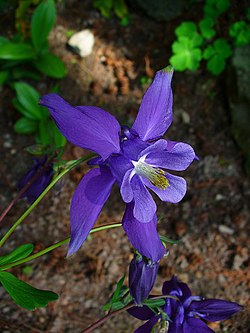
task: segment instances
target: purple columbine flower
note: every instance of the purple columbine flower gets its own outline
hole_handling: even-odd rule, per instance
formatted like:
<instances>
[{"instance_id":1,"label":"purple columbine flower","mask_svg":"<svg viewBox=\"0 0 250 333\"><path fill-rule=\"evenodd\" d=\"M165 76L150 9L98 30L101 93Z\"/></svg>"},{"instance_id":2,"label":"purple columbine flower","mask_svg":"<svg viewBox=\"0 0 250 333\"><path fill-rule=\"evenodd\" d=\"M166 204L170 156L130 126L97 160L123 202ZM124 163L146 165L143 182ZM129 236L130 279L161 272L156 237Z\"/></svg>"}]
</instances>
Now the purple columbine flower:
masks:
<instances>
[{"instance_id":1,"label":"purple columbine flower","mask_svg":"<svg viewBox=\"0 0 250 333\"><path fill-rule=\"evenodd\" d=\"M205 299L199 296L192 296L191 292L187 284L178 281L177 277L173 276L171 280L164 283L162 290L163 295L170 295L176 298L166 298L165 305L161 308L162 312L155 313L146 306L140 307L134 307L128 310L131 315L141 320L148 320L145 324L138 328L134 333L149 333L158 325L163 325L167 323L164 319L164 312L169 318L168 325L168 333L214 333L214 331L209 328L204 321L205 320L213 322L224 320L242 309L242 306L236 303L218 299Z\"/></svg>"},{"instance_id":2,"label":"purple columbine flower","mask_svg":"<svg viewBox=\"0 0 250 333\"><path fill-rule=\"evenodd\" d=\"M130 293L134 300L137 305L141 306L143 302L148 296L153 287L156 278L159 265L158 263L151 260L136 253L130 264L129 271L129 285Z\"/></svg>"},{"instance_id":3,"label":"purple columbine flower","mask_svg":"<svg viewBox=\"0 0 250 333\"><path fill-rule=\"evenodd\" d=\"M110 194L113 185L116 181L120 187L121 195L127 206L123 221L123 226L133 246L143 255L155 261L159 260L165 252L156 230L156 205L149 191L155 192L161 200L173 203L179 202L184 196L186 192L186 182L183 178L171 174L167 170L181 171L186 169L196 157L193 148L188 144L161 139L171 124L172 120L172 99L171 81L173 73L172 68L168 68L157 72L153 82L144 95L137 117L131 129L127 128L122 130L116 119L110 114L100 108L92 106L72 106L56 94L49 94L42 97L40 104L48 108L60 131L69 141L78 146L95 152L100 156L92 160L92 165L100 166L89 171L83 178L77 188L72 199L70 212L71 230L71 238L68 254L76 252L85 240L100 213L103 206ZM151 251L147 248L151 246Z\"/></svg>"},{"instance_id":4,"label":"purple columbine flower","mask_svg":"<svg viewBox=\"0 0 250 333\"><path fill-rule=\"evenodd\" d=\"M53 165L54 164L50 163L46 166L45 166L47 162L48 158L46 155L41 158L42 159L34 158L34 164L30 170L19 180L18 185L18 189L21 190L36 174L40 173L37 177L23 194L22 197L24 198L26 197L28 202L31 204L36 200L45 189L51 181L53 177Z\"/></svg>"}]
</instances>

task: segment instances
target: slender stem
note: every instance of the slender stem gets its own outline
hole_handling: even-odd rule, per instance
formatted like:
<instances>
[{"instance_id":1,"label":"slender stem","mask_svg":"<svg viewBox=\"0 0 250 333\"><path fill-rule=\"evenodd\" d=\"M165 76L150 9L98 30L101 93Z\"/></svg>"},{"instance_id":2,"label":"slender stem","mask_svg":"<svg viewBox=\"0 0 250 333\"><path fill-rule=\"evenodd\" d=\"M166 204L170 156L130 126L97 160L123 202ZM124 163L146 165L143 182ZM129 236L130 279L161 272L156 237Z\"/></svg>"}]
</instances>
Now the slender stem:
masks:
<instances>
[{"instance_id":1,"label":"slender stem","mask_svg":"<svg viewBox=\"0 0 250 333\"><path fill-rule=\"evenodd\" d=\"M118 310L111 312L110 312L106 315L94 323L92 324L80 333L89 333L104 323L110 318L115 315L127 310L130 308L135 306L135 304L133 303L129 303L129 304L122 308ZM177 297L170 295L158 295L156 296L150 297L150 300L155 299L163 298L167 298L178 299Z\"/></svg>"},{"instance_id":2,"label":"slender stem","mask_svg":"<svg viewBox=\"0 0 250 333\"><path fill-rule=\"evenodd\" d=\"M21 259L12 263L9 263L2 266L0 266L0 270L5 270L22 264L33 260L57 248L63 245L68 243L70 241L70 237L67 237L67 238L52 245L38 252L23 259ZM98 227L94 228L89 232L92 233L93 233L107 229L109 229L119 227L123 225L120 223L114 223L112 224L102 225Z\"/></svg>"},{"instance_id":3,"label":"slender stem","mask_svg":"<svg viewBox=\"0 0 250 333\"><path fill-rule=\"evenodd\" d=\"M22 196L26 191L34 182L38 177L42 175L45 170L48 166L49 160L42 168L42 169L35 173L35 174L21 189L10 203L6 209L4 210L0 216L0 222L1 222L14 205Z\"/></svg>"},{"instance_id":4,"label":"slender stem","mask_svg":"<svg viewBox=\"0 0 250 333\"><path fill-rule=\"evenodd\" d=\"M100 319L94 323L92 324L83 331L80 333L89 333L91 332L98 327L104 323L110 318L113 316L118 314L129 309L130 308L134 306L134 303L131 303L129 304L123 308L120 309L112 312L110 312L105 316Z\"/></svg>"},{"instance_id":5,"label":"slender stem","mask_svg":"<svg viewBox=\"0 0 250 333\"><path fill-rule=\"evenodd\" d=\"M6 241L11 235L15 230L30 213L37 205L49 191L63 176L73 168L79 164L97 155L94 154L90 154L86 156L73 162L65 169L52 180L51 182L41 194L34 202L24 213L15 223L7 232L0 241L0 247L3 246Z\"/></svg>"}]
</instances>

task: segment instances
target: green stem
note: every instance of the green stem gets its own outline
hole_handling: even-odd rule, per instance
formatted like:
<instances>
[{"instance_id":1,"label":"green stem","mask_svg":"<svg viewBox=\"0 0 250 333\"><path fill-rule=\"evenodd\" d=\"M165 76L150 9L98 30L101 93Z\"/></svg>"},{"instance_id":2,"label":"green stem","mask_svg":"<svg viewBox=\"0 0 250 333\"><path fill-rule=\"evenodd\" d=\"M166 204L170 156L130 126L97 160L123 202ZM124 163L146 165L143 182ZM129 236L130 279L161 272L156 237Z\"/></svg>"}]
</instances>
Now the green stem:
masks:
<instances>
[{"instance_id":1,"label":"green stem","mask_svg":"<svg viewBox=\"0 0 250 333\"><path fill-rule=\"evenodd\" d=\"M4 265L0 267L0 270L4 270L20 265L29 261L31 261L55 249L61 246L62 245L66 244L70 241L70 237L67 238L46 248L38 252L23 259L21 259L12 263L9 263ZM104 225L91 229L90 233L93 233L104 230L119 227L123 225L120 223L115 223L113 224Z\"/></svg>"},{"instance_id":2,"label":"green stem","mask_svg":"<svg viewBox=\"0 0 250 333\"><path fill-rule=\"evenodd\" d=\"M68 172L73 168L79 164L97 155L94 154L90 154L73 162L65 169L59 174L55 177L47 187L41 194L34 202L24 213L15 223L7 232L0 241L0 247L2 247L6 241L11 235L15 230L22 222L31 212L43 198L56 183Z\"/></svg>"}]
</instances>

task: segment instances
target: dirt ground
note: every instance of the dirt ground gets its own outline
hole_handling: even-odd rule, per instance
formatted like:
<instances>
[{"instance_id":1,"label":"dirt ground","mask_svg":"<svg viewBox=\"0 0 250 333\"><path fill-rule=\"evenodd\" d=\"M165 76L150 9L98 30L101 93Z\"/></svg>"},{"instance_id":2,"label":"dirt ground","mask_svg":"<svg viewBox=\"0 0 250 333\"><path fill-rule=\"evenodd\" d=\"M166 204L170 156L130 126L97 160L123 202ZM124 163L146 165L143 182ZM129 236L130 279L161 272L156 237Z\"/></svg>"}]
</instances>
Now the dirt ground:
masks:
<instances>
[{"instance_id":1,"label":"dirt ground","mask_svg":"<svg viewBox=\"0 0 250 333\"><path fill-rule=\"evenodd\" d=\"M228 321L209 325L216 333L247 333L250 326L249 311L250 307L249 296L250 279L249 262L249 215L250 181L243 173L242 154L231 136L230 119L225 88L226 73L218 77L211 76L203 67L197 72L174 73L173 81L174 105L174 121L166 137L172 140L186 142L192 145L200 159L183 173L188 183L188 191L183 201L177 205L163 203L158 200L159 233L173 239L181 239L181 244L169 246L170 255L162 260L153 293L160 293L163 281L175 274L183 281L188 283L194 294L210 298L222 298L243 304L245 309ZM175 28L182 20L186 20L196 15L191 10L175 20L168 22L156 22L134 8L132 23L122 28L117 18L105 19L91 5L91 1L79 1L71 0L59 4L57 22L50 38L51 50L63 60L68 70L68 76L60 81L45 79L41 82L30 82L43 94L48 93L57 84L63 97L74 105L96 105L114 114L122 124L132 124L147 86L141 84L141 76L153 77L154 73L168 64ZM66 245L29 264L29 275L25 266L13 269L13 273L37 288L46 289L59 293L60 297L58 301L50 303L48 307L30 312L16 306L2 288L0 288L0 333L14 332L79 333L91 323L105 314L99 309L108 300L118 279L127 272L132 255L132 249L122 229L114 229L93 235L74 256L66 259ZM6 253L16 246L26 243L33 243L37 251L69 236L69 204L75 188L88 168L82 165L65 177L63 185L50 193L17 230L3 248L2 253ZM32 137L17 135L13 130L13 125L19 116L11 104L12 92L5 86L0 93L1 102L0 111L0 194L1 210L5 208L16 192L16 182L32 163L31 158L23 149L34 142ZM94 52L88 57L83 59L66 48L68 30L80 31L85 28L91 29L95 36ZM124 206L117 187L115 187L98 220L98 224L120 222L124 211ZM113 318L93 332L107 332L130 333L142 323L125 313ZM28 206L22 199L8 215L0 230L2 235ZM76 159L86 153L81 149L68 144L64 159ZM5 32L7 36L14 30L11 25Z\"/></svg>"}]
</instances>

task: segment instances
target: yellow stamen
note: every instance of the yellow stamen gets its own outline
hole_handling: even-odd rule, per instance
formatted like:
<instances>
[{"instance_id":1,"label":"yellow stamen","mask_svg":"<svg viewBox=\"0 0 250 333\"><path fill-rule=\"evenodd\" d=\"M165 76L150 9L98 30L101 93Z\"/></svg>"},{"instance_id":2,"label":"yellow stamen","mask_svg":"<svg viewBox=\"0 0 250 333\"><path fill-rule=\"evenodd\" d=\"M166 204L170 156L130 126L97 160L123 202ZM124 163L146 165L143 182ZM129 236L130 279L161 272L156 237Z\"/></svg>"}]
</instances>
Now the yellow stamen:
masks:
<instances>
[{"instance_id":1,"label":"yellow stamen","mask_svg":"<svg viewBox=\"0 0 250 333\"><path fill-rule=\"evenodd\" d=\"M165 171L162 170L158 168L155 168L142 161L137 161L139 162L132 162L135 166L135 171L137 174L146 178L155 186L162 190L165 190L169 185L170 187L169 181L167 180Z\"/></svg>"}]
</instances>

